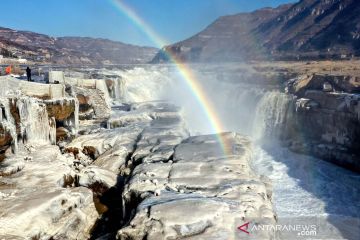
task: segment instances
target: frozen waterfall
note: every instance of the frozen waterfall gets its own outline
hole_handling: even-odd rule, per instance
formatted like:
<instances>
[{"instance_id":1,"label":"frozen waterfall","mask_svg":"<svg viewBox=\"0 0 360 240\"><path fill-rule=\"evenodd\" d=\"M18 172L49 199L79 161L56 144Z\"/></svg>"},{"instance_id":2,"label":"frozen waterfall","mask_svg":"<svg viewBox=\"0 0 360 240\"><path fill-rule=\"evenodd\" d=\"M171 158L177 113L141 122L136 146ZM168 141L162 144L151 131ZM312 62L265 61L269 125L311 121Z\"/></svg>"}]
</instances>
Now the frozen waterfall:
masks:
<instances>
[{"instance_id":1,"label":"frozen waterfall","mask_svg":"<svg viewBox=\"0 0 360 240\"><path fill-rule=\"evenodd\" d=\"M283 137L286 133L287 123L292 121L293 107L293 97L282 92L277 89L269 89L261 85L242 81L242 77L232 73L228 75L233 77L223 77L224 73L219 74L218 70L211 71L209 67L205 70L195 67L194 72L203 87L225 126L227 131L236 131L251 136L256 143L253 163L253 167L258 173L269 177L273 181L274 195L274 203L280 222L287 218L301 216L322 218L326 224L331 225L333 230L330 234L335 237L351 237L356 230L346 227L340 219L345 217L356 219L360 218L360 207L358 199L360 195L360 180L358 175L324 161L311 157L294 153L278 144L278 139ZM150 66L134 68L130 70L120 70L116 71L123 81L121 91L125 100L137 102L164 99L169 100L182 107L184 116L192 133L209 133L213 130L209 125L206 117L194 94L173 66Z\"/></svg>"}]
</instances>

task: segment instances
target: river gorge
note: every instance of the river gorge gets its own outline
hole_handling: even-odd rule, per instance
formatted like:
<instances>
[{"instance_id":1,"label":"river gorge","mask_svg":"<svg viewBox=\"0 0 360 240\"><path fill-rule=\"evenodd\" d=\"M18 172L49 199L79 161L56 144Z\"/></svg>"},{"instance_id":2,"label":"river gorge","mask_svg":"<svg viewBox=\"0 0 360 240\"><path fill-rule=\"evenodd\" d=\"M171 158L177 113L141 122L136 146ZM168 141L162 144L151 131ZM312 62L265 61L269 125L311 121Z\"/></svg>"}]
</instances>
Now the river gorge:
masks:
<instances>
[{"instance_id":1,"label":"river gorge","mask_svg":"<svg viewBox=\"0 0 360 240\"><path fill-rule=\"evenodd\" d=\"M293 233L274 229L252 232L249 236L237 228L244 223L260 224L289 224L293 221L318 224L318 237L356 239L359 233L360 164L359 159L360 109L357 80L348 75L310 73L266 66L258 67L235 64L195 64L190 67L195 79L202 88L224 128L222 134L215 131L202 103L176 67L170 64L126 66L109 69L82 68L49 72L49 84L24 82L12 77L1 77L1 88L0 163L0 239L111 239L178 239L182 238L199 239L295 239ZM222 147L221 138L228 143Z\"/></svg>"}]
</instances>

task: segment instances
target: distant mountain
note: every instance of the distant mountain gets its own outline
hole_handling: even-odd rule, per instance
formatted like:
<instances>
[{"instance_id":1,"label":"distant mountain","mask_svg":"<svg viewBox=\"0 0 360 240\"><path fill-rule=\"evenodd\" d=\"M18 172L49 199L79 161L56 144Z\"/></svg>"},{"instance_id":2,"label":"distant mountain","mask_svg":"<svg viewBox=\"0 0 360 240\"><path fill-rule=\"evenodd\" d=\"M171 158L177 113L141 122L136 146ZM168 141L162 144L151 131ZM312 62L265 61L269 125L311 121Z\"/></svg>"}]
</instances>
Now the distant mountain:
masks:
<instances>
[{"instance_id":1,"label":"distant mountain","mask_svg":"<svg viewBox=\"0 0 360 240\"><path fill-rule=\"evenodd\" d=\"M16 57L41 62L46 62L58 64L84 64L93 65L116 64L143 63L149 62L157 53L158 49L149 47L142 47L104 39L98 39L83 37L64 37L56 38L41 34L25 31L19 31L0 27L0 53L6 57Z\"/></svg>"},{"instance_id":2,"label":"distant mountain","mask_svg":"<svg viewBox=\"0 0 360 240\"><path fill-rule=\"evenodd\" d=\"M242 13L230 16L221 17L201 32L186 40L165 47L154 57L153 62L168 61L166 52L170 52L180 59L187 61L234 61L264 59L309 59L332 58L346 58L360 55L360 0L302 0L297 3L282 5L277 8L265 8L249 13Z\"/></svg>"}]
</instances>

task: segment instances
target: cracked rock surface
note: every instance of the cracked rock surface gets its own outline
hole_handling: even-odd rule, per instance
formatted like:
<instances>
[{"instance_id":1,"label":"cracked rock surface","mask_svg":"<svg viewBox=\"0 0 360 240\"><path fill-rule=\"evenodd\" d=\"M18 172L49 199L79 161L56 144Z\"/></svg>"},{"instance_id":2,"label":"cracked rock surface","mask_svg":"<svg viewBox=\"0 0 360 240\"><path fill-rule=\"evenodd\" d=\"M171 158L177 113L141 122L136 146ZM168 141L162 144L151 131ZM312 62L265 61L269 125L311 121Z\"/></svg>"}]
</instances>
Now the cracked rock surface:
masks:
<instances>
[{"instance_id":1,"label":"cracked rock surface","mask_svg":"<svg viewBox=\"0 0 360 240\"><path fill-rule=\"evenodd\" d=\"M199 136L187 138L175 146L173 157L169 160L168 155L164 155L162 160L150 161L144 161L135 168L124 190L123 194L125 209L136 201L139 202L136 208L128 208L128 214L133 216L128 225L117 232L117 239L236 239L238 234L237 227L251 220L263 223L274 223L275 219L271 202L271 192L264 183L253 173L248 164L251 157L251 145L248 139L233 133L225 133L221 135L222 141L226 142L225 152L216 135ZM274 232L263 232L257 237L263 239L269 239L274 236Z\"/></svg>"}]
</instances>

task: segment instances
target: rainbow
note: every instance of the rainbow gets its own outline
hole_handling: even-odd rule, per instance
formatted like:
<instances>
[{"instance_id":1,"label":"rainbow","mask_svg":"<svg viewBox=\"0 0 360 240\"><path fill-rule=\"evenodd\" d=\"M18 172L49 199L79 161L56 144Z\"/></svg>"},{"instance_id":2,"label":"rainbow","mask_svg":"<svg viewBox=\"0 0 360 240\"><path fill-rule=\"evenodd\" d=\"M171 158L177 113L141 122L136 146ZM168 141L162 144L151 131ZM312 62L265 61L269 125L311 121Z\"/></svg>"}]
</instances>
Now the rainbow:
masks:
<instances>
[{"instance_id":1,"label":"rainbow","mask_svg":"<svg viewBox=\"0 0 360 240\"><path fill-rule=\"evenodd\" d=\"M170 61L175 65L179 72L181 77L186 83L190 89L192 93L201 106L206 116L209 120L211 126L213 130L217 135L223 151L226 154L230 154L229 150L229 146L227 146L226 142L221 133L225 130L220 120L216 113L216 111L210 100L203 89L201 85L188 65L179 59L169 51L164 51ZM148 36L159 48L168 45L168 42L158 35L147 22L142 19L131 7L127 5L121 0L109 0L111 4L123 14Z\"/></svg>"}]
</instances>

